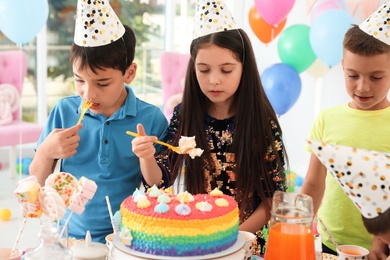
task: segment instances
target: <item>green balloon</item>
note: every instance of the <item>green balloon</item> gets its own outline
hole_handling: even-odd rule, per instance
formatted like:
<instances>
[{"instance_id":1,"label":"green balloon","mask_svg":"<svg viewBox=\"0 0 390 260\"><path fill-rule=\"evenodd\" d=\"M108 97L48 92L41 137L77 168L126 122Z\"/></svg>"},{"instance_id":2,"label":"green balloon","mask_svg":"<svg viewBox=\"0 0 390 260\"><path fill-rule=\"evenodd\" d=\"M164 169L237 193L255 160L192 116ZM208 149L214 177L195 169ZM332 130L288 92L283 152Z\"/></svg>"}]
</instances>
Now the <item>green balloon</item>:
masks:
<instances>
[{"instance_id":1,"label":"green balloon","mask_svg":"<svg viewBox=\"0 0 390 260\"><path fill-rule=\"evenodd\" d=\"M297 24L289 27L283 30L279 38L277 47L279 56L282 62L291 66L296 69L299 73L304 71L310 67L314 62L316 60L316 56L312 49L310 42L310 26L302 24Z\"/></svg>"}]
</instances>

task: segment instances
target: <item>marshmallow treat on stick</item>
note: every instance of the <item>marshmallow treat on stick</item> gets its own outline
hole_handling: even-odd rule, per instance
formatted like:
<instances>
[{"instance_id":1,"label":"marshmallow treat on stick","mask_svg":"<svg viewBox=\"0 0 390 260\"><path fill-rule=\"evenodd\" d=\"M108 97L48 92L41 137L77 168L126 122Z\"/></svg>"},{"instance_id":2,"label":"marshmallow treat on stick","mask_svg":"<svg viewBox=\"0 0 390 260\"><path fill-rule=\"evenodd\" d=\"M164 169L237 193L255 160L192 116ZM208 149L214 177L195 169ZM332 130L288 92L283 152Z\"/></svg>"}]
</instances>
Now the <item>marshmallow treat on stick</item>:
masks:
<instances>
[{"instance_id":1,"label":"marshmallow treat on stick","mask_svg":"<svg viewBox=\"0 0 390 260\"><path fill-rule=\"evenodd\" d=\"M45 186L48 186L54 188L62 198L64 200L65 206L69 206L70 200L70 198L76 189L78 185L77 177L76 179L72 174L65 172L56 172L58 173L53 173L49 175L45 181Z\"/></svg>"},{"instance_id":2,"label":"marshmallow treat on stick","mask_svg":"<svg viewBox=\"0 0 390 260\"><path fill-rule=\"evenodd\" d=\"M85 205L88 201L92 199L97 189L97 185L94 181L82 176L79 181L79 183L75 191L72 195L70 199L69 209L74 212L78 214L81 214L85 209Z\"/></svg>"}]
</instances>

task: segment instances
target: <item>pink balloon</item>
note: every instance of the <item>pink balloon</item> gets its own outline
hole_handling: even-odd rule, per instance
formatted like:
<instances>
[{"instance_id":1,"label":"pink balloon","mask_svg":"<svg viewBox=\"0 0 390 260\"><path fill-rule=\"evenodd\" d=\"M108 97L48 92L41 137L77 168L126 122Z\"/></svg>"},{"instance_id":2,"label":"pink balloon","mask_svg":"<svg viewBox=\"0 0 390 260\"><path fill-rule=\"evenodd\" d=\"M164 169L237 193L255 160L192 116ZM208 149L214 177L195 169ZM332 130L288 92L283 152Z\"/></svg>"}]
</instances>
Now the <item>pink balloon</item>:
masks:
<instances>
[{"instance_id":1,"label":"pink balloon","mask_svg":"<svg viewBox=\"0 0 390 260\"><path fill-rule=\"evenodd\" d=\"M343 10L348 12L348 8L346 4L342 1L344 0L319 0L313 7L311 13L311 23L313 23L319 15L328 10L337 9Z\"/></svg>"},{"instance_id":2,"label":"pink balloon","mask_svg":"<svg viewBox=\"0 0 390 260\"><path fill-rule=\"evenodd\" d=\"M271 25L276 25L283 21L287 16L291 10L295 2L295 0L255 0L255 5L257 10L260 14L264 21Z\"/></svg>"}]
</instances>

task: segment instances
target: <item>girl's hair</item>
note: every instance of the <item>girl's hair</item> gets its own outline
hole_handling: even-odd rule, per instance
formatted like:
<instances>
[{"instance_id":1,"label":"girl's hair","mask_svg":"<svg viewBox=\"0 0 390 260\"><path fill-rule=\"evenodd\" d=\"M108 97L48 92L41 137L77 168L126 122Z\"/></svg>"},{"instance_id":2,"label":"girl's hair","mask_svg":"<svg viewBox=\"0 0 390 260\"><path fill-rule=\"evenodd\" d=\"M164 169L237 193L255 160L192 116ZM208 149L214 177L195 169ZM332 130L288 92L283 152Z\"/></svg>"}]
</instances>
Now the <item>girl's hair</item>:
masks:
<instances>
[{"instance_id":1,"label":"girl's hair","mask_svg":"<svg viewBox=\"0 0 390 260\"><path fill-rule=\"evenodd\" d=\"M390 231L389 218L390 220L390 209L388 209L377 217L371 219L365 218L363 215L362 218L363 222L366 229L370 234L376 235L380 234L384 234Z\"/></svg>"},{"instance_id":2,"label":"girl's hair","mask_svg":"<svg viewBox=\"0 0 390 260\"><path fill-rule=\"evenodd\" d=\"M363 56L370 56L387 53L390 54L390 46L383 42L366 33L360 29L358 25L353 25L346 33L344 37L343 44L344 51L347 50L355 54Z\"/></svg>"},{"instance_id":3,"label":"girl's hair","mask_svg":"<svg viewBox=\"0 0 390 260\"><path fill-rule=\"evenodd\" d=\"M273 147L275 138L271 125L271 121L278 125L278 132L281 133L277 117L263 89L251 43L246 33L241 28L207 35L196 39L191 43L190 50L191 57L188 66L183 97L179 113L179 125L177 133L173 142L177 143L181 136L195 136L198 147L205 150L202 156L191 160L188 156L179 155L178 159L172 169L172 179L175 180L185 160L185 180L188 192L195 193L206 193L204 170L204 159L213 166L213 161L211 157L205 130L205 119L211 102L201 91L195 72L195 60L199 49L212 44L231 51L236 59L243 64L241 79L233 101L233 105L236 111L235 115L233 143L231 152L235 153L237 183L238 200L242 202L240 207L245 209L250 194L255 190L263 199L271 196L276 189L272 174L268 173L276 166L265 159L268 149ZM279 172L284 171L279 151L273 151L276 158Z\"/></svg>"},{"instance_id":4,"label":"girl's hair","mask_svg":"<svg viewBox=\"0 0 390 260\"><path fill-rule=\"evenodd\" d=\"M70 61L73 65L75 61L80 59L80 67L83 68L89 67L95 74L98 69L110 68L117 69L121 71L123 75L134 60L136 41L135 35L132 29L124 24L125 30L124 35L119 39L106 45L95 47L84 47L73 44L70 51Z\"/></svg>"}]
</instances>

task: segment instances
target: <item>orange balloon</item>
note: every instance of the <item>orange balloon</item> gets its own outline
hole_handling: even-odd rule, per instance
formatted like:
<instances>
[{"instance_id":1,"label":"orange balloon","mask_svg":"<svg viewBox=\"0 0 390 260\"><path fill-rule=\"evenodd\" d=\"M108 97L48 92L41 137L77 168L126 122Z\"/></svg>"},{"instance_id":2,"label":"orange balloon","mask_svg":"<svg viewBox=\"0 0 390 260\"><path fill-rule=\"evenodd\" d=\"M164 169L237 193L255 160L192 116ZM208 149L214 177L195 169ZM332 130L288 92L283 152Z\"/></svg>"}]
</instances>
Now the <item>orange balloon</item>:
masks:
<instances>
[{"instance_id":1,"label":"orange balloon","mask_svg":"<svg viewBox=\"0 0 390 260\"><path fill-rule=\"evenodd\" d=\"M263 42L264 43L268 43L275 39L283 29L286 23L287 18L278 24L274 26L267 23L264 20L260 15L257 10L255 6L254 5L250 8L248 17L249 19L249 23L251 27L252 30L259 40Z\"/></svg>"}]
</instances>

